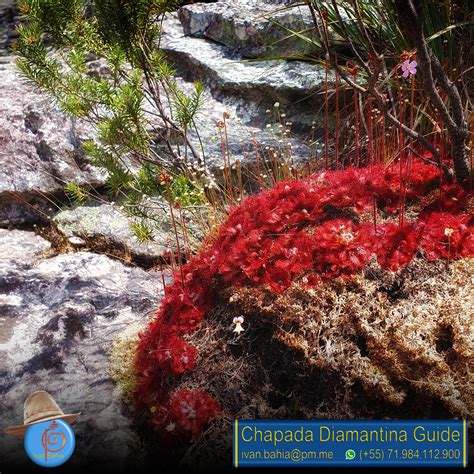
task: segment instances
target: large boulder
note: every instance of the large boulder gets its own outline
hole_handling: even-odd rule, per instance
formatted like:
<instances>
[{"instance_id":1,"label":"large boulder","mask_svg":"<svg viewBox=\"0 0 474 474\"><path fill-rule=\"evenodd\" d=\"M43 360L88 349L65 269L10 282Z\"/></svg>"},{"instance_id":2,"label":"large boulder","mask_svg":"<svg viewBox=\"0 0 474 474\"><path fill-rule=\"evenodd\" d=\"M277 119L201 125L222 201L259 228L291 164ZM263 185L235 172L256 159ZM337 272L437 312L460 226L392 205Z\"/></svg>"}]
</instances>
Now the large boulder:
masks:
<instances>
[{"instance_id":1,"label":"large boulder","mask_svg":"<svg viewBox=\"0 0 474 474\"><path fill-rule=\"evenodd\" d=\"M308 6L295 5L291 7L285 6L277 6L259 1L251 0L225 0L209 4L197 3L183 6L179 11L179 17L186 35L210 39L227 47L244 57L257 58L281 56L290 57L295 56L299 57L318 52L319 48L315 42L314 27Z\"/></svg>"},{"instance_id":2,"label":"large boulder","mask_svg":"<svg viewBox=\"0 0 474 474\"><path fill-rule=\"evenodd\" d=\"M280 107L280 111L286 113L281 122L292 121L294 130L306 128L319 118L314 113L321 107L325 82L325 67L319 64L301 61L267 60L246 61L223 45L201 38L186 36L180 23L173 15L169 15L164 22L161 46L178 73L186 80L202 80L207 86L213 96L228 103L236 105L238 115L243 117L246 123L261 125L266 118L265 111L271 109L276 102ZM333 81L332 74L328 81Z\"/></svg>"},{"instance_id":3,"label":"large boulder","mask_svg":"<svg viewBox=\"0 0 474 474\"><path fill-rule=\"evenodd\" d=\"M117 470L140 465L143 453L142 444L128 411L124 405L110 376L109 365L109 353L111 344L116 335L128 327L146 320L161 298L161 276L128 266L102 255L85 252L71 253L45 258L44 254L49 251L49 243L30 232L1 230L0 283L0 424L0 471L8 472L32 468L25 454L21 440L3 434L3 427L20 424L23 420L23 402L30 393L36 390L45 390L52 394L65 412L82 412L75 426L77 442L76 454L67 465L75 469L83 469L83 463L101 469L112 467Z\"/></svg>"},{"instance_id":4,"label":"large boulder","mask_svg":"<svg viewBox=\"0 0 474 474\"><path fill-rule=\"evenodd\" d=\"M272 101L267 102L270 108L264 112L257 104L246 103L235 96L217 93L218 97L212 95L217 91L206 88L204 98L195 120L196 126L199 133L199 137L194 129L187 131L197 150L202 145L206 163L208 169L218 175L222 174L221 170L228 157L235 167L237 160L249 167L255 164L256 148L262 163L268 161L268 167L272 167L273 159L273 151L280 162L304 161L315 157L315 146L311 146L308 141L293 133L292 125L281 116L284 111L274 107ZM193 84L177 77L179 88L187 94L191 94L194 88ZM223 123L224 117L227 117L225 135L218 125ZM225 137L225 158L222 138Z\"/></svg>"},{"instance_id":5,"label":"large boulder","mask_svg":"<svg viewBox=\"0 0 474 474\"><path fill-rule=\"evenodd\" d=\"M65 184L72 181L82 184L87 183L94 186L102 185L105 178L104 174L86 162L80 151L81 140L92 137L92 130L84 125L66 117L53 105L49 99L36 91L18 71L13 57L0 58L0 94L2 98L0 106L0 225L21 224L44 220L49 208L54 206L54 198L62 194Z\"/></svg>"}]
</instances>

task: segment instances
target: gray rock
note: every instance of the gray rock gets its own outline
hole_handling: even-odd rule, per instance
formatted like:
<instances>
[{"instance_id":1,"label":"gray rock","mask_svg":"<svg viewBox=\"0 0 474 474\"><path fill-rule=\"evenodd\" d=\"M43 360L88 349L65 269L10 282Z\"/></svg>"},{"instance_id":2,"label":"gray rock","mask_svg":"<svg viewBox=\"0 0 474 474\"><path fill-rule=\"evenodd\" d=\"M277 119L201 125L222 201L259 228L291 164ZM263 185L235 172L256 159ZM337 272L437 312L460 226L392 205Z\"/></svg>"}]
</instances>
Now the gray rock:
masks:
<instances>
[{"instance_id":1,"label":"gray rock","mask_svg":"<svg viewBox=\"0 0 474 474\"><path fill-rule=\"evenodd\" d=\"M296 161L307 160L315 155L304 140L292 133L292 127L286 124L286 118L279 118L278 114L285 113L285 109L278 110L271 106L268 113L251 104L244 104L240 101L225 98L217 99L206 89L202 106L195 120L206 158L206 165L218 175L222 173L219 168L224 164L224 157L219 129L217 123L223 120L223 116L227 113L227 154L234 165L237 160L249 166L256 162L255 147L259 150L260 160L271 160L268 149L273 148L279 161L290 160ZM192 84L177 78L179 88L189 94L192 90ZM195 130L191 129L188 133L192 139L196 149L201 150L200 143ZM284 133L289 129L290 133ZM259 120L255 120L257 116Z\"/></svg>"},{"instance_id":2,"label":"gray rock","mask_svg":"<svg viewBox=\"0 0 474 474\"><path fill-rule=\"evenodd\" d=\"M15 28L18 17L17 16L18 11L17 6L17 0L0 0L0 56L7 54L7 50L11 45L13 40L17 37L16 28Z\"/></svg>"},{"instance_id":3,"label":"gray rock","mask_svg":"<svg viewBox=\"0 0 474 474\"><path fill-rule=\"evenodd\" d=\"M316 43L310 43L315 40L314 28L308 6L295 5L290 8L286 6L265 3L260 0L224 0L213 3L197 3L183 6L179 11L179 17L186 35L210 39L225 46L247 58L276 57L274 56L297 57L306 56L321 51ZM308 41L297 35L292 34L292 31L308 37Z\"/></svg>"},{"instance_id":4,"label":"gray rock","mask_svg":"<svg viewBox=\"0 0 474 474\"><path fill-rule=\"evenodd\" d=\"M163 293L159 275L124 265L103 255L85 252L71 253L33 261L47 244L31 233L4 235L5 231L1 234L0 285L0 427L0 465L5 472L22 468L31 469L31 463L26 457L21 440L3 434L3 427L20 424L23 420L23 401L33 391L43 389L51 393L65 412L82 412L75 425L76 439L76 454L67 465L74 469L94 466L98 469L126 470L132 465L139 467L142 459L143 445L134 428L133 420L109 375L109 351L112 340L129 325L145 321L158 305ZM23 246L32 258L30 264L17 261L18 250Z\"/></svg>"},{"instance_id":5,"label":"gray rock","mask_svg":"<svg viewBox=\"0 0 474 474\"><path fill-rule=\"evenodd\" d=\"M75 237L83 238L85 243L94 249L94 240L106 239L99 244L114 248L119 248L124 254L129 253L131 257L143 261L151 262L159 260L168 249L171 243L172 228L165 222L162 228L153 227L155 241L139 243L131 231L131 221L113 205L105 204L96 206L79 206L73 209L59 212L53 218L62 234L69 239Z\"/></svg>"},{"instance_id":6,"label":"gray rock","mask_svg":"<svg viewBox=\"0 0 474 474\"><path fill-rule=\"evenodd\" d=\"M0 11L2 11L5 9L10 8L14 8L17 2L15 1L17 0L0 0Z\"/></svg>"},{"instance_id":7,"label":"gray rock","mask_svg":"<svg viewBox=\"0 0 474 474\"><path fill-rule=\"evenodd\" d=\"M178 20L172 15L168 15L163 27L163 36L161 46L181 76L185 79L193 81L199 79L206 83L214 97L227 101L233 98L233 102L240 101L239 108L247 108L251 110L251 122L256 123L263 116L266 109L271 109L274 103L278 102L286 111L288 116L295 125L307 125L318 118L315 113L320 107L324 96L321 92L324 88L325 70L322 65L300 61L269 60L265 61L243 61L237 56L231 55L226 47L200 38L186 37Z\"/></svg>"},{"instance_id":8,"label":"gray rock","mask_svg":"<svg viewBox=\"0 0 474 474\"><path fill-rule=\"evenodd\" d=\"M13 57L0 59L0 94L2 98L0 105L0 225L29 223L42 220L51 204L50 198L62 194L65 183L72 181L82 184L88 183L94 186L103 184L105 177L103 173L86 162L79 150L81 140L92 136L93 130L66 117L58 111L46 97L40 94L24 79L16 68Z\"/></svg>"},{"instance_id":9,"label":"gray rock","mask_svg":"<svg viewBox=\"0 0 474 474\"><path fill-rule=\"evenodd\" d=\"M13 261L15 265L22 264L31 264L40 258L45 256L51 249L51 243L37 235L31 232L19 230L10 230L0 229L0 249L3 249L0 253L0 265Z\"/></svg>"},{"instance_id":10,"label":"gray rock","mask_svg":"<svg viewBox=\"0 0 474 474\"><path fill-rule=\"evenodd\" d=\"M82 237L74 236L75 235L68 237L68 242L75 247L83 247L87 246L87 242L84 239L80 238Z\"/></svg>"}]
</instances>

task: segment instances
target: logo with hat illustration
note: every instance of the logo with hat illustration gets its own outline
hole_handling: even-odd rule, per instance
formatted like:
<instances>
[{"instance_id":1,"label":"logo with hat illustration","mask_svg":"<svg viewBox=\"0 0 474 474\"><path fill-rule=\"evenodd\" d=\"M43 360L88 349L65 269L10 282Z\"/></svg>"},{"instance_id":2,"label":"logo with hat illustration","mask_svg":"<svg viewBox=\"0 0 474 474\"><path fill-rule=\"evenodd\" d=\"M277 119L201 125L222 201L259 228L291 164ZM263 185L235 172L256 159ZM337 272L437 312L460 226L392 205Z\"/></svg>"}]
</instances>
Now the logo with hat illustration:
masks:
<instances>
[{"instance_id":1,"label":"logo with hat illustration","mask_svg":"<svg viewBox=\"0 0 474 474\"><path fill-rule=\"evenodd\" d=\"M69 414L64 413L50 394L44 391L36 391L29 395L24 404L24 423L20 425L7 427L4 431L8 434L24 440L25 451L30 459L37 464L46 467L55 467L63 464L70 459L74 451L75 445L75 437L71 425L81 413Z\"/></svg>"}]
</instances>

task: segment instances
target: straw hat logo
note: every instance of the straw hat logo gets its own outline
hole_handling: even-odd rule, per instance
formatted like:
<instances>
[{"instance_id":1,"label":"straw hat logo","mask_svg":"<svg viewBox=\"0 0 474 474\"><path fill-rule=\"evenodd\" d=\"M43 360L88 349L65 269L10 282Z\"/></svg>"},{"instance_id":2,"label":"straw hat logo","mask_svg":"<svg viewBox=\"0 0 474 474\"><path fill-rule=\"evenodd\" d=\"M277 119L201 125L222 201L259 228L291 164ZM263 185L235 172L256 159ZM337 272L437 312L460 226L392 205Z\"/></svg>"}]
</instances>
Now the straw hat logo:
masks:
<instances>
[{"instance_id":1,"label":"straw hat logo","mask_svg":"<svg viewBox=\"0 0 474 474\"><path fill-rule=\"evenodd\" d=\"M5 433L19 438L23 438L28 427L34 424L57 419L62 419L69 423L73 423L81 413L69 414L65 414L50 394L44 391L36 391L29 395L24 404L24 423L21 425L6 427Z\"/></svg>"}]
</instances>

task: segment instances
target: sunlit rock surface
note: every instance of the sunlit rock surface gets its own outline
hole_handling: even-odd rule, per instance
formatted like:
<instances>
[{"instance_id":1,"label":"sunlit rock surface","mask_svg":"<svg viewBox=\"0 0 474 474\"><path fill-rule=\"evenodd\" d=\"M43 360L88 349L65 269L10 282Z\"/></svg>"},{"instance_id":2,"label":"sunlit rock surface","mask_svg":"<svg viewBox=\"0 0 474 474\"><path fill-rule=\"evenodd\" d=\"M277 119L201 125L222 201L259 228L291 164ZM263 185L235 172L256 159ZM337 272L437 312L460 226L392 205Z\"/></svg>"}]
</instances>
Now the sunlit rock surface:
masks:
<instances>
[{"instance_id":1,"label":"sunlit rock surface","mask_svg":"<svg viewBox=\"0 0 474 474\"><path fill-rule=\"evenodd\" d=\"M47 258L49 243L31 232L1 230L0 235L0 403L2 408L0 414L0 460L12 469L31 464L24 454L22 442L3 433L3 427L21 424L23 419L23 403L28 394L36 390L44 389L52 394L65 412L82 412L75 426L78 455L67 464L79 468L81 462L105 468L111 463L124 469L132 464L140 466L142 451L142 443L135 431L131 417L109 375L109 355L111 343L117 335L130 325L147 319L158 304L162 294L160 275L124 265L103 255L85 252L69 253Z\"/></svg>"},{"instance_id":2,"label":"sunlit rock surface","mask_svg":"<svg viewBox=\"0 0 474 474\"><path fill-rule=\"evenodd\" d=\"M64 116L45 95L38 93L17 70L13 56L0 59L0 142L0 225L11 224L22 224L41 220L51 205L50 197L63 193L64 185L71 180L81 184L101 185L104 181L104 173L88 164L80 152L79 148L82 140L91 137L92 131L83 125Z\"/></svg>"}]
</instances>

